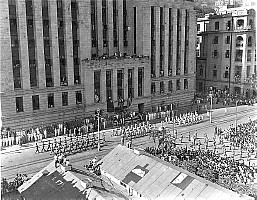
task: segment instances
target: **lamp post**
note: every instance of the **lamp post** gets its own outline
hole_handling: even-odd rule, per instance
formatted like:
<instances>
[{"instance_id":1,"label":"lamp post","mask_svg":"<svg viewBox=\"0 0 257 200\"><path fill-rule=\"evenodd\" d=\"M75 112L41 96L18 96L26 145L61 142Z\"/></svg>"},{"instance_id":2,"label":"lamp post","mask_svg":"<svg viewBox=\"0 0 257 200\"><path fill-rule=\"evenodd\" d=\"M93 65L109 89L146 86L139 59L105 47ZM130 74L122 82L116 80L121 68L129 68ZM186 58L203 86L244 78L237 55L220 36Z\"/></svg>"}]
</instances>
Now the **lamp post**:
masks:
<instances>
[{"instance_id":1,"label":"lamp post","mask_svg":"<svg viewBox=\"0 0 257 200\"><path fill-rule=\"evenodd\" d=\"M237 108L238 100L236 100L236 112L235 125L235 132L237 135Z\"/></svg>"},{"instance_id":2,"label":"lamp post","mask_svg":"<svg viewBox=\"0 0 257 200\"><path fill-rule=\"evenodd\" d=\"M208 95L211 97L211 101L210 104L211 102L209 114L210 116L210 123L212 123L212 96L214 95L210 94Z\"/></svg>"},{"instance_id":3,"label":"lamp post","mask_svg":"<svg viewBox=\"0 0 257 200\"><path fill-rule=\"evenodd\" d=\"M100 151L100 110L98 107L97 111L98 123L98 151Z\"/></svg>"}]
</instances>

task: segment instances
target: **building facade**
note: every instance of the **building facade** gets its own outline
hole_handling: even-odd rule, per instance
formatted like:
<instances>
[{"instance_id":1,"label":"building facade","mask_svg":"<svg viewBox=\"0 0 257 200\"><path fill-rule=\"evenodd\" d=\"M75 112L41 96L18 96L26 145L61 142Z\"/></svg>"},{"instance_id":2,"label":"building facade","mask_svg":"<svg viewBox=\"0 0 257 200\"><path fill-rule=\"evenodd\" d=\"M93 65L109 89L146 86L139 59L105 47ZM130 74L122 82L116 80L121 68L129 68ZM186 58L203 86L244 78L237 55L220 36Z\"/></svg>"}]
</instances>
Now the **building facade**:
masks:
<instances>
[{"instance_id":1,"label":"building facade","mask_svg":"<svg viewBox=\"0 0 257 200\"><path fill-rule=\"evenodd\" d=\"M255 11L251 9L240 8L227 9L226 13L219 13L216 15L210 15L206 30L198 34L201 37L202 41L200 45L200 55L197 59L197 91L202 92L209 87L213 87L215 89L226 90L235 95L242 95L247 97L256 96L256 88L254 83L256 79L256 24Z\"/></svg>"},{"instance_id":2,"label":"building facade","mask_svg":"<svg viewBox=\"0 0 257 200\"><path fill-rule=\"evenodd\" d=\"M93 0L10 0L1 2L1 120L3 126L18 129L83 118L92 114L98 107L107 111L107 104L110 99L116 108L120 100L132 99L132 108L136 111L151 111L151 106L180 102L182 106L186 106L192 100L195 90L195 37L189 37L196 34L195 29L196 20L192 2L179 1Z\"/></svg>"}]
</instances>

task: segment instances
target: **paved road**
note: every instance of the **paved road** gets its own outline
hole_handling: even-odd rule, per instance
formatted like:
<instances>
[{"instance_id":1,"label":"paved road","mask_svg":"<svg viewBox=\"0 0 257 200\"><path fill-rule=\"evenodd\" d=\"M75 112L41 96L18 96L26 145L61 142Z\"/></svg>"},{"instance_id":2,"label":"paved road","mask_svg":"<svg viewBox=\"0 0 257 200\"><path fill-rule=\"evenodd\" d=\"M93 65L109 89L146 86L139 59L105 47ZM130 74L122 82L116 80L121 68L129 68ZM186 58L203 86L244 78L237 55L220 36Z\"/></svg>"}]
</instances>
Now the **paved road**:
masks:
<instances>
[{"instance_id":1,"label":"paved road","mask_svg":"<svg viewBox=\"0 0 257 200\"><path fill-rule=\"evenodd\" d=\"M25 173L30 176L34 175L34 174L40 170L45 166L52 161L53 157L49 152L35 154L35 145L33 142L22 147L17 146L8 147L1 151L1 175L9 180L14 178L17 173ZM229 107L226 116L224 113L224 108L220 109L214 110L213 115L213 123L210 124L207 116L204 114L204 121L201 123L189 126L179 127L175 127L178 131L179 136L183 134L185 138L183 145L186 145L188 141L187 137L189 130L192 134L197 130L199 138L203 137L205 132L212 138L214 131L214 127L216 126L224 129L229 127L230 124L235 124L235 120L236 114L235 115L236 107ZM78 165L82 165L87 164L89 160L96 156L100 158L106 155L110 151L118 144L120 143L120 137L111 137L111 133L109 130L106 134L106 142L99 153L96 149L89 151L69 156L70 162ZM243 123L249 121L249 116L252 119L257 119L257 105L252 106L238 106L237 122L238 124ZM154 142L148 138L150 137L144 137L133 140L133 146L141 147L152 146ZM172 125L168 124L162 124L166 127L172 129ZM161 124L157 124L157 127L162 125ZM251 161L256 163L256 160Z\"/></svg>"}]
</instances>

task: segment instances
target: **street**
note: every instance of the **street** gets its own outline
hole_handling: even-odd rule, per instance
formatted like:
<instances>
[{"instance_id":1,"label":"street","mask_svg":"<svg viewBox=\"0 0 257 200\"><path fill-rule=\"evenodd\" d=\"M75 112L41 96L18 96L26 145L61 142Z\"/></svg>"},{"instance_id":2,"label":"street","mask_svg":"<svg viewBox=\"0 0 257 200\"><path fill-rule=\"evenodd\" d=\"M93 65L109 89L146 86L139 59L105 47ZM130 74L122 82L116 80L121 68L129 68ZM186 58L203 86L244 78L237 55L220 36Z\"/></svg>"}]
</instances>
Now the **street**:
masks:
<instances>
[{"instance_id":1,"label":"street","mask_svg":"<svg viewBox=\"0 0 257 200\"><path fill-rule=\"evenodd\" d=\"M8 180L12 180L17 173L22 174L26 174L30 177L40 170L49 163L53 159L53 155L48 152L40 153L35 155L35 143L29 143L21 147L17 145L9 147L7 147L1 151L1 176ZM187 145L188 141L188 136L189 132L193 133L197 131L199 140L204 138L204 134L207 133L208 137L212 138L214 134L214 127L217 126L218 128L227 129L231 124L235 124L236 116L236 107L229 107L226 116L223 108L214 110L213 115L213 121L210 125L209 119L205 113L204 116L204 121L198 124L187 126L174 127L178 132L178 138L181 134L185 139L182 145ZM100 152L97 151L97 148L89 151L76 154L69 157L71 164L82 165L88 164L89 160L97 156L98 159L100 159L113 149L116 145L120 143L120 136L111 137L111 132L109 129L106 133L106 141ZM237 124L248 122L250 117L252 120L257 119L257 106L256 104L253 106L248 106L244 105L237 108ZM139 147L144 148L147 146L153 146L153 140L147 136L139 138L133 140L132 147ZM163 123L163 126L167 128L172 130L173 126L170 124ZM155 125L157 127L161 126L161 123ZM256 159L251 161L252 163L256 163Z\"/></svg>"}]
</instances>

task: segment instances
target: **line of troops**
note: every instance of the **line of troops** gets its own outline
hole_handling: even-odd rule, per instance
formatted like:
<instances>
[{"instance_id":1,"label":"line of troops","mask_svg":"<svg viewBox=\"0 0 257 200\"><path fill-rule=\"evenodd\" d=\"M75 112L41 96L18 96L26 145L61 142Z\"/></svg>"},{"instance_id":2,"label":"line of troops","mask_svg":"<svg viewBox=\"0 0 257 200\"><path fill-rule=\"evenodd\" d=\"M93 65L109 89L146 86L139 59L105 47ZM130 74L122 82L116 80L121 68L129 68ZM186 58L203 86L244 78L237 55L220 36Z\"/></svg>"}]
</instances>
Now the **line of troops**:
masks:
<instances>
[{"instance_id":1,"label":"line of troops","mask_svg":"<svg viewBox=\"0 0 257 200\"><path fill-rule=\"evenodd\" d=\"M37 142L35 148L35 153L38 153L49 152L52 154L57 155L61 154L70 155L80 152L95 148L97 148L98 142L98 137L94 134L89 135L88 133L87 135L83 135L74 137L69 137L59 138L59 142L56 138L45 141L43 140L41 145L40 143L40 146ZM103 144L105 141L105 134L103 131L100 139L100 143Z\"/></svg>"}]
</instances>

